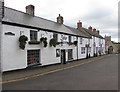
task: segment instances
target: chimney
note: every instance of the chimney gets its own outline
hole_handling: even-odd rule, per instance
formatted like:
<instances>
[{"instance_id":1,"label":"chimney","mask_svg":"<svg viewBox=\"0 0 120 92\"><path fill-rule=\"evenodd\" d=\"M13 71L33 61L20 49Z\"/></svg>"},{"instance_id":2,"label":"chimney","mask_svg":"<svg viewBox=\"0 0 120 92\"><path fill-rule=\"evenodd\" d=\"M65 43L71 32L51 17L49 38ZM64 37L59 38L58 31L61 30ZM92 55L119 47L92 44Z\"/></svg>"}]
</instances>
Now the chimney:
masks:
<instances>
[{"instance_id":1,"label":"chimney","mask_svg":"<svg viewBox=\"0 0 120 92\"><path fill-rule=\"evenodd\" d=\"M97 32L99 36L100 31L98 29Z\"/></svg>"},{"instance_id":2,"label":"chimney","mask_svg":"<svg viewBox=\"0 0 120 92\"><path fill-rule=\"evenodd\" d=\"M34 16L34 12L35 8L33 5L30 5L26 6L26 13L30 15Z\"/></svg>"},{"instance_id":3,"label":"chimney","mask_svg":"<svg viewBox=\"0 0 120 92\"><path fill-rule=\"evenodd\" d=\"M96 32L96 29L94 27L93 32Z\"/></svg>"},{"instance_id":4,"label":"chimney","mask_svg":"<svg viewBox=\"0 0 120 92\"><path fill-rule=\"evenodd\" d=\"M59 16L57 18L57 23L62 24L63 24L64 21L62 16L59 14Z\"/></svg>"},{"instance_id":5,"label":"chimney","mask_svg":"<svg viewBox=\"0 0 120 92\"><path fill-rule=\"evenodd\" d=\"M92 27L91 26L87 28L90 29L88 30L92 31Z\"/></svg>"},{"instance_id":6,"label":"chimney","mask_svg":"<svg viewBox=\"0 0 120 92\"><path fill-rule=\"evenodd\" d=\"M79 19L79 23L78 21L77 26L78 29L82 27L82 21L81 23Z\"/></svg>"}]
</instances>

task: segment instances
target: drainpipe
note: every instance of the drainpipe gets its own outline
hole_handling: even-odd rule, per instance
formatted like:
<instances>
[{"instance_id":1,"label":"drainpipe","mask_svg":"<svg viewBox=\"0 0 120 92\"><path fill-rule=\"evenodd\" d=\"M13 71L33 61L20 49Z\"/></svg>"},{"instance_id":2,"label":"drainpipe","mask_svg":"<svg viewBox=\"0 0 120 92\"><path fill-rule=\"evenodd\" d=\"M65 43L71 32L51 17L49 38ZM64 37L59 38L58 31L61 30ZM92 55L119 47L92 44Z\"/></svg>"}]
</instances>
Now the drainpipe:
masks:
<instances>
[{"instance_id":1,"label":"drainpipe","mask_svg":"<svg viewBox=\"0 0 120 92\"><path fill-rule=\"evenodd\" d=\"M77 38L77 61L78 59L78 36Z\"/></svg>"},{"instance_id":2,"label":"drainpipe","mask_svg":"<svg viewBox=\"0 0 120 92\"><path fill-rule=\"evenodd\" d=\"M2 1L4 0L0 1L0 81L2 81L2 62L1 64L2 60L2 50L1 52L2 48L2 19L4 16L4 1ZM2 91L2 85L0 83L0 91Z\"/></svg>"}]
</instances>

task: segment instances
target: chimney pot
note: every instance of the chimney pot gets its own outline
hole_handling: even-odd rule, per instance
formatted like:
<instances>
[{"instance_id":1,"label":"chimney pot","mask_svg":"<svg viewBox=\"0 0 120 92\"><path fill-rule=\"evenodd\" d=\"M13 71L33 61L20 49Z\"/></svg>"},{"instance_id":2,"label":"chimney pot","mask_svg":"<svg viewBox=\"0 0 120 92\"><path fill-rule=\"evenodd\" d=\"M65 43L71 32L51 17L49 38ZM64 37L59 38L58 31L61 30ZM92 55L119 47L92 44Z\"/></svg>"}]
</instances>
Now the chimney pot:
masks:
<instances>
[{"instance_id":1,"label":"chimney pot","mask_svg":"<svg viewBox=\"0 0 120 92\"><path fill-rule=\"evenodd\" d=\"M26 13L30 15L34 16L34 12L35 8L33 5L30 5L26 6Z\"/></svg>"},{"instance_id":2,"label":"chimney pot","mask_svg":"<svg viewBox=\"0 0 120 92\"><path fill-rule=\"evenodd\" d=\"M59 14L59 16L57 18L57 23L62 24L63 24L64 21L62 16Z\"/></svg>"},{"instance_id":3,"label":"chimney pot","mask_svg":"<svg viewBox=\"0 0 120 92\"><path fill-rule=\"evenodd\" d=\"M88 30L92 31L92 27L91 26L87 28L90 29Z\"/></svg>"},{"instance_id":4,"label":"chimney pot","mask_svg":"<svg viewBox=\"0 0 120 92\"><path fill-rule=\"evenodd\" d=\"M96 32L96 29L94 27L93 32Z\"/></svg>"},{"instance_id":5,"label":"chimney pot","mask_svg":"<svg viewBox=\"0 0 120 92\"><path fill-rule=\"evenodd\" d=\"M97 32L99 36L100 31L98 29Z\"/></svg>"},{"instance_id":6,"label":"chimney pot","mask_svg":"<svg viewBox=\"0 0 120 92\"><path fill-rule=\"evenodd\" d=\"M78 21L77 26L78 29L82 27L82 21L81 23L79 19L79 23Z\"/></svg>"}]
</instances>

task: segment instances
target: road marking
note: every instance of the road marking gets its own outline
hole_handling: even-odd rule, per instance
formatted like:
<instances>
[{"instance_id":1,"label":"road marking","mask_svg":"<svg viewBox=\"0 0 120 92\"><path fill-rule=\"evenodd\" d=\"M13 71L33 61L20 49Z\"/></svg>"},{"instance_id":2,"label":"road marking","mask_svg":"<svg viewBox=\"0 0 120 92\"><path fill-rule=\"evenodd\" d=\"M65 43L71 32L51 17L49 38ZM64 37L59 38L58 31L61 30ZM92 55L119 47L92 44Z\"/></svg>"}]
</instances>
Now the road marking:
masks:
<instances>
[{"instance_id":1,"label":"road marking","mask_svg":"<svg viewBox=\"0 0 120 92\"><path fill-rule=\"evenodd\" d=\"M94 60L86 61L83 62L78 64L66 67L61 68L54 70L53 70L46 72L38 74L37 74L30 76L25 77L16 79L15 80L11 80L0 82L0 84L2 84L14 82L25 80L33 78L38 77L52 73L53 73L64 70L70 69L84 64L90 63L96 60L95 58ZM104 56L96 59L99 60L107 56ZM111 55L106 55L109 56Z\"/></svg>"}]
</instances>

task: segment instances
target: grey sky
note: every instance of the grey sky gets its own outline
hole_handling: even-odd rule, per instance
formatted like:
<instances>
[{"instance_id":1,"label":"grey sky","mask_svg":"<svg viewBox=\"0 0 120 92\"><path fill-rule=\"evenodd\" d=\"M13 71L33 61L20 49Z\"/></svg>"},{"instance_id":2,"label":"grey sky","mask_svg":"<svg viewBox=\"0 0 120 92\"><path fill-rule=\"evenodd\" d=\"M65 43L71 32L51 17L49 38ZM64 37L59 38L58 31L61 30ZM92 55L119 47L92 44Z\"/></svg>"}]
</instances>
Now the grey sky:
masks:
<instances>
[{"instance_id":1,"label":"grey sky","mask_svg":"<svg viewBox=\"0 0 120 92\"><path fill-rule=\"evenodd\" d=\"M35 7L35 15L38 16L45 18L49 20L51 20L56 21L56 17L57 17L59 13L64 17L64 24L67 25L74 27L76 27L76 25L79 20L83 23L83 27L89 28L88 27L88 26L92 26L92 27L97 29L100 30L101 35L104 36L105 34L107 35L111 35L113 41L118 41L118 1L120 0L4 0L5 2L5 6L13 8L18 10L26 12L25 11L25 6L31 4L33 4Z\"/></svg>"}]
</instances>

